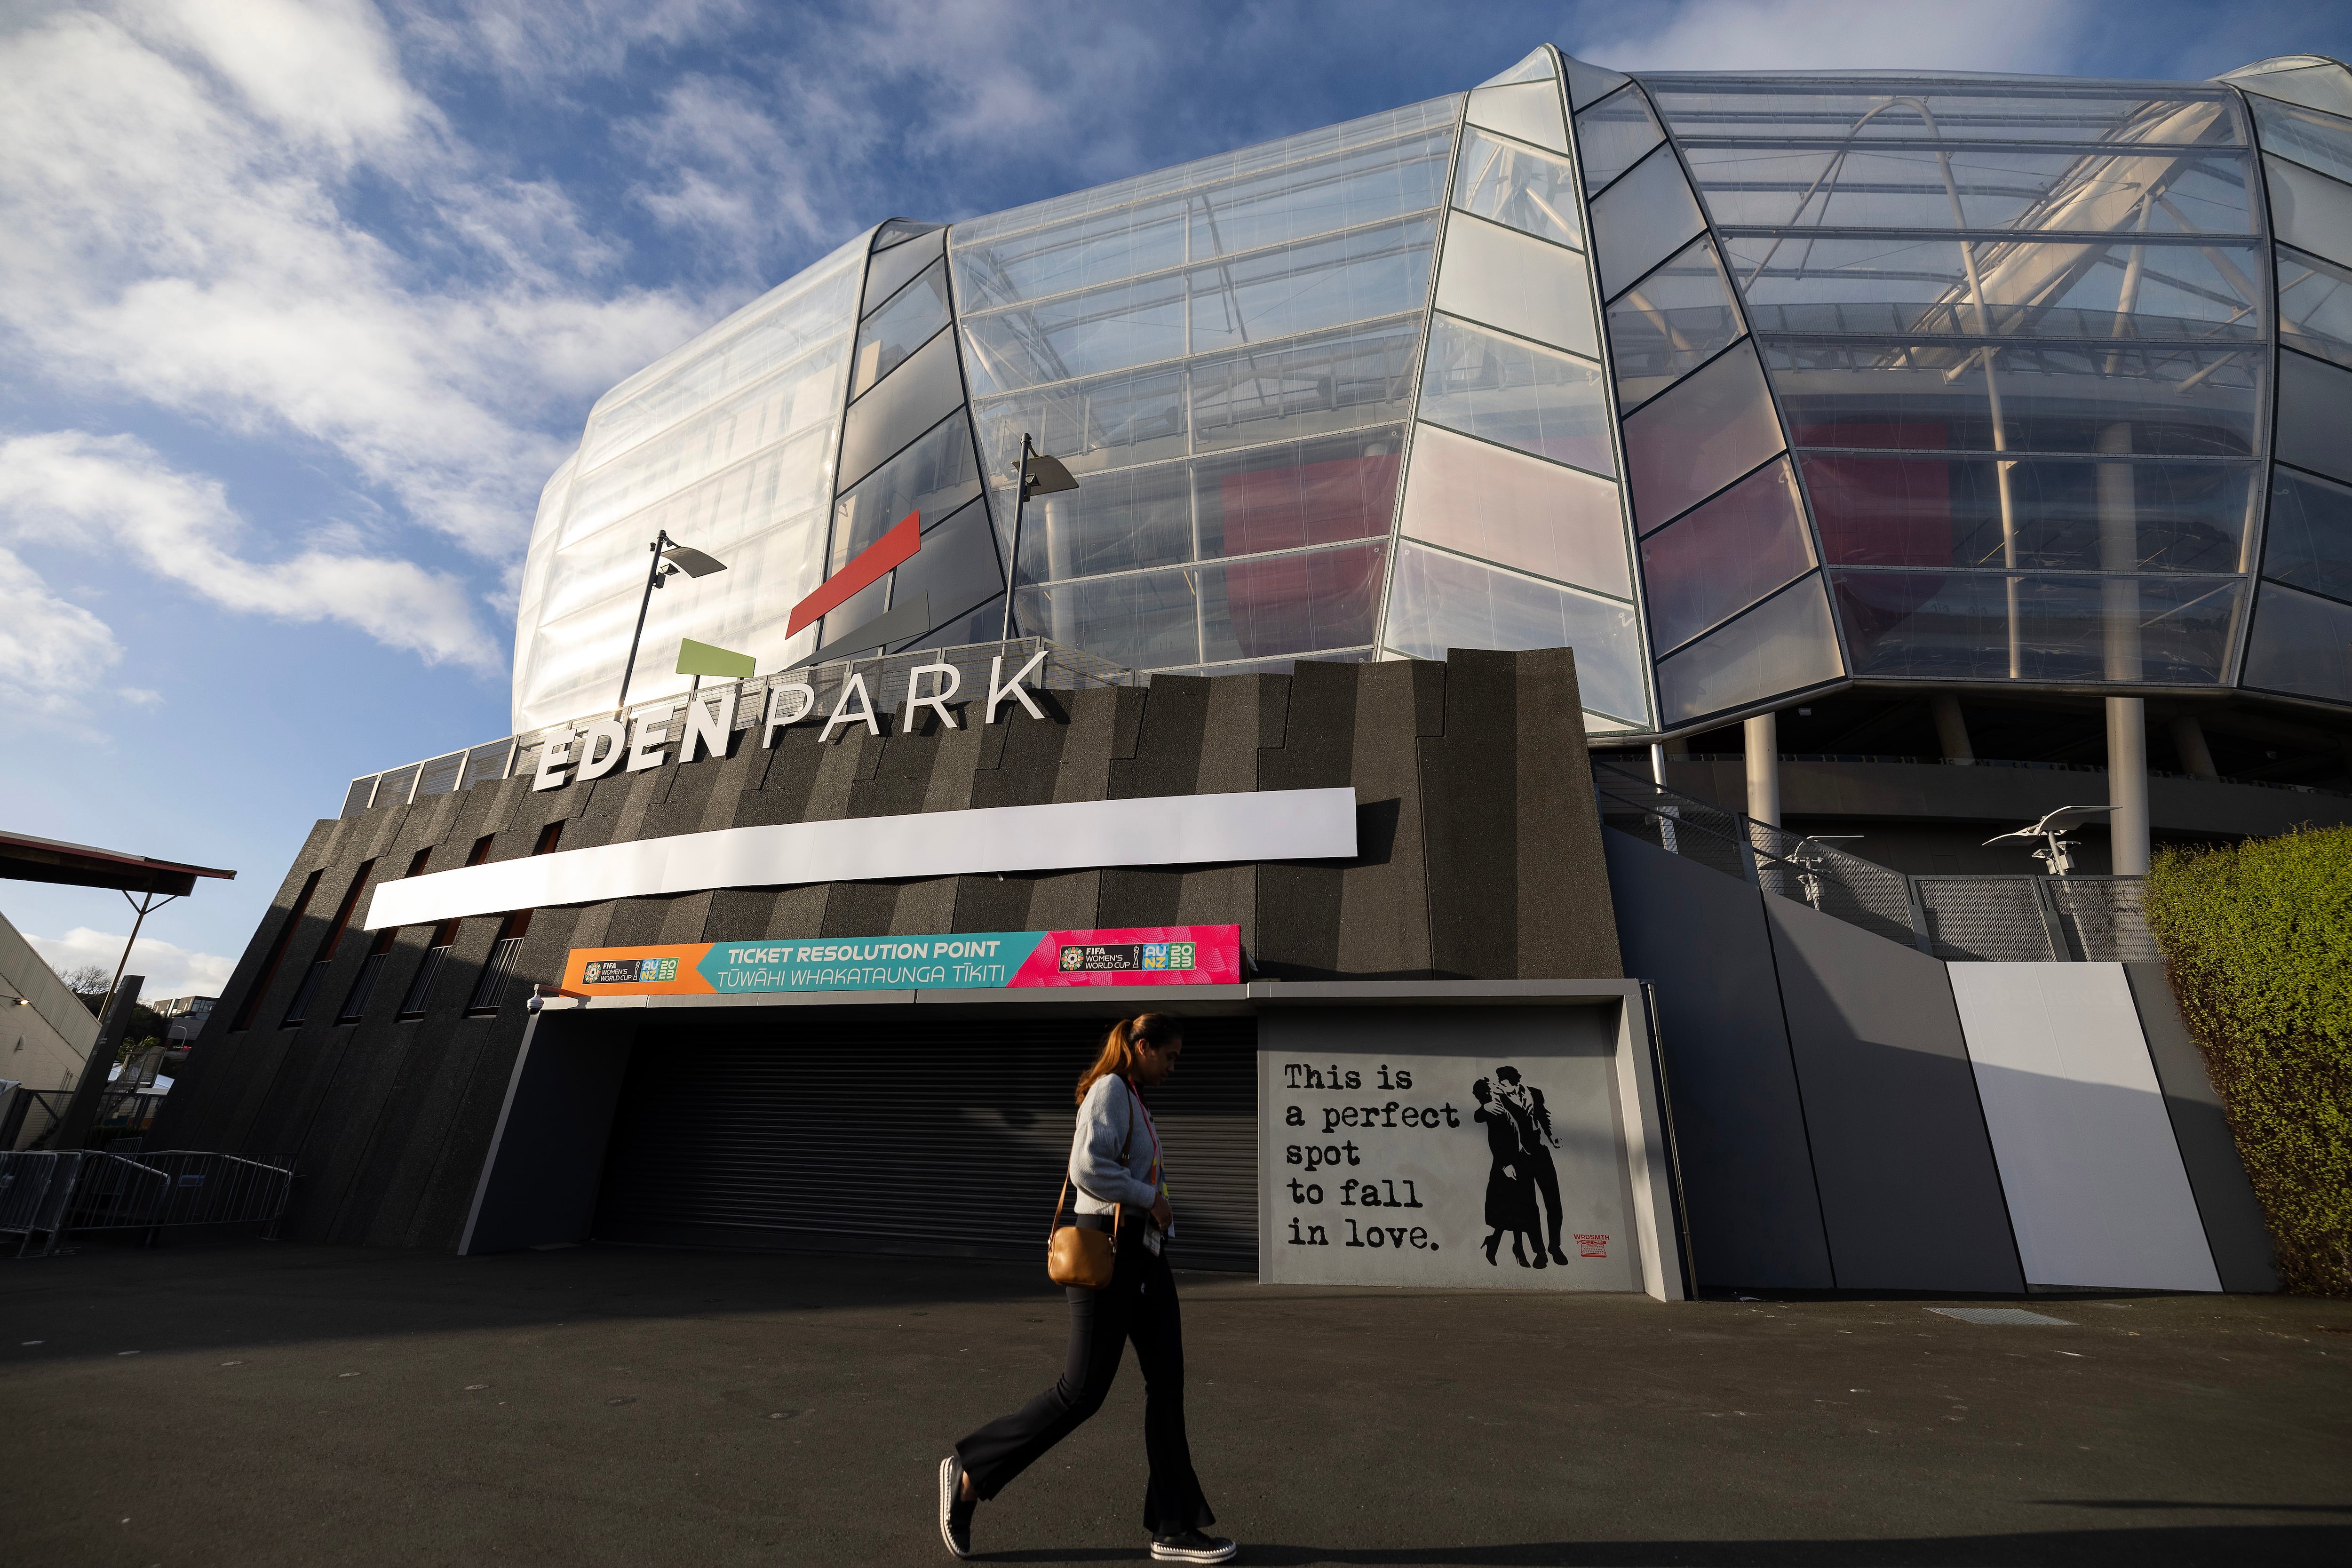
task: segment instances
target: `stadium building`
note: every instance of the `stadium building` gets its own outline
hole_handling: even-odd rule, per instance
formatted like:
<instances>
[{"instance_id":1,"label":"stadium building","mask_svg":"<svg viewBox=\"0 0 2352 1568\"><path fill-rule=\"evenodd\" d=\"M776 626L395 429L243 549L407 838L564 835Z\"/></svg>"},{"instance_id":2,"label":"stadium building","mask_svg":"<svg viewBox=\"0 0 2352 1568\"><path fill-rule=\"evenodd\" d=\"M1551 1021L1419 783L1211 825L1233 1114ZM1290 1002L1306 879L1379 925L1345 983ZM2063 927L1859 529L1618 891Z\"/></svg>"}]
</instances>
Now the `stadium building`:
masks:
<instances>
[{"instance_id":1,"label":"stadium building","mask_svg":"<svg viewBox=\"0 0 2352 1568\"><path fill-rule=\"evenodd\" d=\"M1045 1025L1077 1039L1113 997L959 998L913 984L700 1015L677 993L594 994L582 953L1003 933L1233 931L1238 967L1188 996L1207 1038L1190 1138L1217 1171L1211 1250L1287 1279L1272 1169L1276 1057L1372 1037L1372 1006L1421 1024L1386 1049L1475 1055L1537 1016L1581 1019L1615 1213L1655 1294L1699 1282L1936 1289L2257 1280L2268 1265L2204 1081L2132 913L2153 842L2236 838L2352 812L2352 72L2296 56L2196 84L1930 73L1620 75L1544 48L1466 92L966 222L885 221L605 395L541 501L521 588L510 736L355 780L341 817L320 824L208 1026L184 1126L256 1148L336 1132L312 1233L428 1245L835 1235L858 1227L846 1197L772 1198L845 1148L811 1106L855 1094L868 1039L952 1077L958 1030L1043 1076L971 1131L973 1234L1026 1235L974 1168L1026 1170L1055 1075L1027 1043ZM2067 1185L2027 1174L2036 1104L2001 1101L1990 1041L2038 1028L1993 977L2024 958L2102 992L2159 1112L2119 1111L2112 1179L2174 1194L2171 1261L2038 1262L2013 1216ZM1038 817L996 858L861 836L856 819L1176 800L1159 821ZM2073 879L2032 879L2031 844L1981 845L2064 805L2085 806ZM688 639L748 656L746 679L671 673ZM752 863L716 836L827 825ZM1305 795L1353 790L1345 854ZM711 1176L715 1126L756 1152ZM1948 1024L1916 1016L1918 984L1952 999ZM552 1089L544 1032L576 1040Z\"/></svg>"}]
</instances>

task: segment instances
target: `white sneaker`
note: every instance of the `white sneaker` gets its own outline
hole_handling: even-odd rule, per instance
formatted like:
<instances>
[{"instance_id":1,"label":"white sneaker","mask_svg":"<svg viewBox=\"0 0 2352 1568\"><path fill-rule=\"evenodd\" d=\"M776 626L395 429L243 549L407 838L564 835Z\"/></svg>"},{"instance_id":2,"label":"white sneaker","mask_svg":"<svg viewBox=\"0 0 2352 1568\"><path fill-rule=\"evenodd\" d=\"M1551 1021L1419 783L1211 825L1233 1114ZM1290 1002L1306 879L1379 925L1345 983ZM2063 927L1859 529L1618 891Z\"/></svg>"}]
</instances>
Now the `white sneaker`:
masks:
<instances>
[{"instance_id":1,"label":"white sneaker","mask_svg":"<svg viewBox=\"0 0 2352 1568\"><path fill-rule=\"evenodd\" d=\"M1232 1540L1210 1536L1194 1528L1176 1534L1155 1537L1150 1553L1155 1561L1202 1563L1225 1563L1235 1556L1238 1548Z\"/></svg>"},{"instance_id":2,"label":"white sneaker","mask_svg":"<svg viewBox=\"0 0 2352 1568\"><path fill-rule=\"evenodd\" d=\"M960 1559L971 1557L971 1527L977 1502L964 1500L961 1496L962 1468L958 1456L951 1454L941 1461L940 1468L940 1525L942 1540L953 1555Z\"/></svg>"}]
</instances>

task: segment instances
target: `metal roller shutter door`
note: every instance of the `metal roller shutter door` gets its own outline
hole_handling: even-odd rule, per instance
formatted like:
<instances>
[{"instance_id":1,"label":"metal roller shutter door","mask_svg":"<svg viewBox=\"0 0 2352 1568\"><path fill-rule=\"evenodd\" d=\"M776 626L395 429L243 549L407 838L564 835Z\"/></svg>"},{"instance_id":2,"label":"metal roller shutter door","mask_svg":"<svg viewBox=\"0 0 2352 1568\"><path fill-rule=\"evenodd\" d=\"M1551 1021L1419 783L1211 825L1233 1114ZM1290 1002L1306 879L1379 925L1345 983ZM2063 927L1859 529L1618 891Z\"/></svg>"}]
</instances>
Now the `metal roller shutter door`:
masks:
<instances>
[{"instance_id":1,"label":"metal roller shutter door","mask_svg":"<svg viewBox=\"0 0 2352 1568\"><path fill-rule=\"evenodd\" d=\"M600 1196L596 1237L630 1243L757 1247L811 1246L1037 1258L1072 1137L1075 1080L1099 1044L1104 1019L924 1018L870 1011L827 1015L794 1007L789 1018L704 1016L648 1024L635 1047L615 1122ZM1173 1079L1146 1093L1161 1134L1179 1226L1171 1259L1181 1267L1255 1271L1256 1261L1255 1020L1244 1016L1187 1019L1185 1056Z\"/></svg>"}]
</instances>

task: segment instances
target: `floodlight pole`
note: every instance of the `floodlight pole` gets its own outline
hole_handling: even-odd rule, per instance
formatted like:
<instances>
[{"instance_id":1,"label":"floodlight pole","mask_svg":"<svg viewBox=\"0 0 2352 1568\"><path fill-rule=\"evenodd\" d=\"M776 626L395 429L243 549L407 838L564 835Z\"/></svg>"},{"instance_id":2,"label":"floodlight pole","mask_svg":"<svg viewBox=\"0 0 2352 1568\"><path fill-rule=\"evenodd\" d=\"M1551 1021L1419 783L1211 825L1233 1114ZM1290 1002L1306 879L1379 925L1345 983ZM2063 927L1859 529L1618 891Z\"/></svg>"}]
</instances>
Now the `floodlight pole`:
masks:
<instances>
[{"instance_id":1,"label":"floodlight pole","mask_svg":"<svg viewBox=\"0 0 2352 1568\"><path fill-rule=\"evenodd\" d=\"M614 717L619 718L625 714L626 693L633 677L634 665L650 603L650 593L662 584L665 564L661 552L667 547L674 543L664 531L657 531L656 540L649 546L653 558L646 584L641 598L640 611L633 636Z\"/></svg>"},{"instance_id":2,"label":"floodlight pole","mask_svg":"<svg viewBox=\"0 0 2352 1568\"><path fill-rule=\"evenodd\" d=\"M1033 450L1033 437L1025 431L1023 436L1021 456L1016 473L1016 511L1011 540L1011 557L1007 563L1005 605L1000 641L1010 641L1024 513L1031 484L1030 461Z\"/></svg>"}]
</instances>

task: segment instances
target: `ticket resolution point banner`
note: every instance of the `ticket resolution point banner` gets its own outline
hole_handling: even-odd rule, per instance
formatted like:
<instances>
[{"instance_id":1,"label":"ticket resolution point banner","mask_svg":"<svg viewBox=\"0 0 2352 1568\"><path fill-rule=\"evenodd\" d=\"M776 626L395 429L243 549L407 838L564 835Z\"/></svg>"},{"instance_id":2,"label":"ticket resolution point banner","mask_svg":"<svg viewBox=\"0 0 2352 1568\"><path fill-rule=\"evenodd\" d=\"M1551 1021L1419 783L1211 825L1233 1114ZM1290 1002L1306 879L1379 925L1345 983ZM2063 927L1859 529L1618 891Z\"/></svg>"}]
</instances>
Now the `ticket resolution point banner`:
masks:
<instances>
[{"instance_id":1,"label":"ticket resolution point banner","mask_svg":"<svg viewBox=\"0 0 2352 1568\"><path fill-rule=\"evenodd\" d=\"M986 989L1152 984L1239 984L1242 979L1239 927L1228 925L1041 931L953 933L934 936L772 940L571 950L561 989L567 995L694 995L911 989Z\"/></svg>"}]
</instances>

